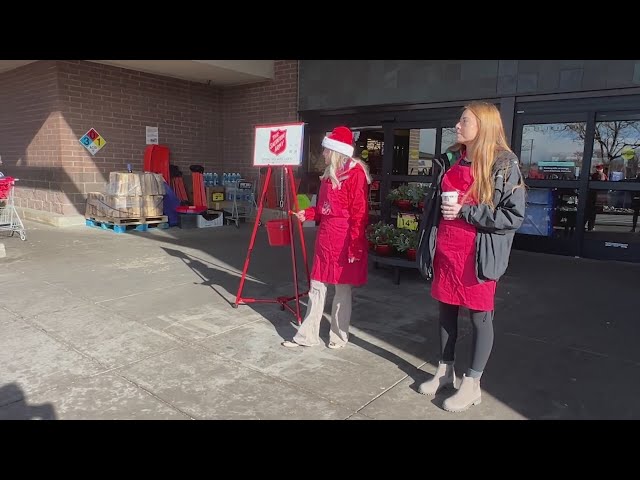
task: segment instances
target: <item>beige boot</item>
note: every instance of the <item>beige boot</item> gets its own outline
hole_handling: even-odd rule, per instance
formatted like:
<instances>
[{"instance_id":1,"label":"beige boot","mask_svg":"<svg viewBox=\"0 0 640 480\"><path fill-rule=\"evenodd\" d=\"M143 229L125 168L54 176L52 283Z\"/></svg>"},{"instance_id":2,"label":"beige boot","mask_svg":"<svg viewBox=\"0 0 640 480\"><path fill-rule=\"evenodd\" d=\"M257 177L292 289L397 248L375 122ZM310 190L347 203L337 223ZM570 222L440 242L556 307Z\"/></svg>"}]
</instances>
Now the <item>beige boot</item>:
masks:
<instances>
[{"instance_id":1,"label":"beige boot","mask_svg":"<svg viewBox=\"0 0 640 480\"><path fill-rule=\"evenodd\" d=\"M441 388L448 387L454 387L455 376L454 365L441 362L439 362L436 372L433 378L421 384L418 389L419 393L426 395L435 395Z\"/></svg>"},{"instance_id":2,"label":"beige boot","mask_svg":"<svg viewBox=\"0 0 640 480\"><path fill-rule=\"evenodd\" d=\"M464 374L458 391L454 395L444 401L443 406L444 410L451 412L461 412L466 410L473 405L477 405L481 403L481 399L480 378L475 378L469 377Z\"/></svg>"}]
</instances>

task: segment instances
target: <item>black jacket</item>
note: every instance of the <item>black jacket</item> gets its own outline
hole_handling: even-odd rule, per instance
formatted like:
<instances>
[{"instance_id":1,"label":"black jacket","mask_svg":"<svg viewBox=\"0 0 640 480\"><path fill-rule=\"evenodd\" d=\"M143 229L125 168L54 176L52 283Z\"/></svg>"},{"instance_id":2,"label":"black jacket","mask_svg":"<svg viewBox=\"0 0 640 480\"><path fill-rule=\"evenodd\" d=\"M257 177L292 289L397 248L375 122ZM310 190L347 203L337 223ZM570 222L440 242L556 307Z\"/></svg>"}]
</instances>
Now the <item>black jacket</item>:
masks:
<instances>
[{"instance_id":1,"label":"black jacket","mask_svg":"<svg viewBox=\"0 0 640 480\"><path fill-rule=\"evenodd\" d=\"M493 170L495 187L494 202L494 209L485 204L463 206L460 211L461 217L476 228L476 276L479 282L487 280L498 280L505 272L507 268L515 232L523 223L525 211L525 192L517 157L512 153L507 151L499 154L494 164ZM440 204L441 184L444 173L457 158L453 159L448 151L444 160L440 159L437 163L440 171L436 174L436 163L434 159L434 183L428 191L425 199L423 216L421 220L417 258L419 270L424 278L430 280L433 275L433 259L435 252L438 225L441 218Z\"/></svg>"},{"instance_id":2,"label":"black jacket","mask_svg":"<svg viewBox=\"0 0 640 480\"><path fill-rule=\"evenodd\" d=\"M437 235L437 227L441 218L441 186L443 177L446 172L454 162L456 158L452 152L447 152L438 157L434 157L432 167L432 171L433 181L426 190L423 203L423 212L418 233L418 246L416 259L420 273L424 279L431 280L433 273L432 262L435 251L435 239ZM432 240L434 245L429 245Z\"/></svg>"}]
</instances>

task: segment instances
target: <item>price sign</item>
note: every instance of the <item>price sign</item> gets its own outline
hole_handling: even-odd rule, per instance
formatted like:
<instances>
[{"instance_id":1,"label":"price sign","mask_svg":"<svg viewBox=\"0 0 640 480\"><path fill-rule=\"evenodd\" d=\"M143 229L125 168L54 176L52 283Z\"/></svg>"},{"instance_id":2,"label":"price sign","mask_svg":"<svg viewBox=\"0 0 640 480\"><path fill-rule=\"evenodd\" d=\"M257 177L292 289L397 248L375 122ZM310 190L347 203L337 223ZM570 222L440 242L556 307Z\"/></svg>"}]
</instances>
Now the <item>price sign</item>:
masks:
<instances>
[{"instance_id":1,"label":"price sign","mask_svg":"<svg viewBox=\"0 0 640 480\"><path fill-rule=\"evenodd\" d=\"M416 214L399 213L397 219L397 228L410 230L414 230L414 231L418 229L418 219Z\"/></svg>"}]
</instances>

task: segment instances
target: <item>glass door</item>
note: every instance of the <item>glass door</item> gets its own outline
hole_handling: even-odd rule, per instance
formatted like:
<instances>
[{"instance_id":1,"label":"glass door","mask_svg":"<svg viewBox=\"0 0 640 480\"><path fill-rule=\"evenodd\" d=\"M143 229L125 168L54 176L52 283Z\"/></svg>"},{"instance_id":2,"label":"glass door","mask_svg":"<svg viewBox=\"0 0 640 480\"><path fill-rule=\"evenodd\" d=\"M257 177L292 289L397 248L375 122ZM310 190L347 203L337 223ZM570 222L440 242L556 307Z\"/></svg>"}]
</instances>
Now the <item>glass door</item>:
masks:
<instances>
[{"instance_id":1,"label":"glass door","mask_svg":"<svg viewBox=\"0 0 640 480\"><path fill-rule=\"evenodd\" d=\"M585 206L584 235L582 253L584 257L640 262L640 231L638 227L638 217L640 209L640 115L621 112L598 112L596 116L587 192L587 201Z\"/></svg>"},{"instance_id":2,"label":"glass door","mask_svg":"<svg viewBox=\"0 0 640 480\"><path fill-rule=\"evenodd\" d=\"M352 128L354 135L354 158L360 158L368 167L373 180L369 190L369 222L374 223L380 220L382 213L381 185L383 177L383 160L385 141L384 132L382 126L357 126Z\"/></svg>"},{"instance_id":3,"label":"glass door","mask_svg":"<svg viewBox=\"0 0 640 480\"><path fill-rule=\"evenodd\" d=\"M385 176L382 193L383 215L385 221L396 224L399 212L405 215L418 215L422 208L422 199L424 187L433 180L432 175L433 159L455 142L455 125L458 119L453 118L444 120L436 120L396 123L386 126L387 135L392 141L389 152L385 158L384 172Z\"/></svg>"},{"instance_id":4,"label":"glass door","mask_svg":"<svg viewBox=\"0 0 640 480\"><path fill-rule=\"evenodd\" d=\"M518 111L514 133L514 150L520 160L521 168L527 187L527 204L524 223L518 231L514 243L514 247L527 250L568 255L579 255L581 232L578 226L581 221L580 209L581 201L581 180L584 174L583 160L586 148L591 146L585 141L589 133L586 112L568 115L556 114L528 114Z\"/></svg>"}]
</instances>

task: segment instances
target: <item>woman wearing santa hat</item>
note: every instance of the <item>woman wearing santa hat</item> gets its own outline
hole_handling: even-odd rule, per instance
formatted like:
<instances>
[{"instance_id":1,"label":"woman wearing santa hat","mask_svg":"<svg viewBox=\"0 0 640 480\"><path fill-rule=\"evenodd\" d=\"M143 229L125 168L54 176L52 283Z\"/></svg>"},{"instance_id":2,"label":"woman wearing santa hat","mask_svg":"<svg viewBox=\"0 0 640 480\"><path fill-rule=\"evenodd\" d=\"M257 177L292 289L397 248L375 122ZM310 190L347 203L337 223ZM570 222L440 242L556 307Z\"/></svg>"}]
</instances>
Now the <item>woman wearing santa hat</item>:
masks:
<instances>
[{"instance_id":1,"label":"woman wearing santa hat","mask_svg":"<svg viewBox=\"0 0 640 480\"><path fill-rule=\"evenodd\" d=\"M305 318L297 333L291 341L285 341L281 344L286 347L312 346L320 344L319 329L323 314L328 284L336 286L332 310L329 348L341 348L347 344L351 317L352 287L364 285L367 280L368 264L367 260L368 246L365 235L365 229L368 222L368 190L371 179L367 166L360 160L352 158L354 150L352 132L348 127L341 126L335 128L322 142L326 168L321 178L321 185L316 205L300 211L296 215L301 222L308 220L320 220L315 246L308 305Z\"/></svg>"}]
</instances>

